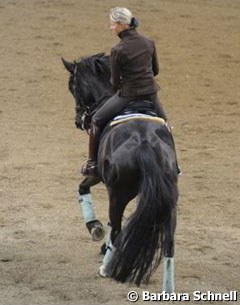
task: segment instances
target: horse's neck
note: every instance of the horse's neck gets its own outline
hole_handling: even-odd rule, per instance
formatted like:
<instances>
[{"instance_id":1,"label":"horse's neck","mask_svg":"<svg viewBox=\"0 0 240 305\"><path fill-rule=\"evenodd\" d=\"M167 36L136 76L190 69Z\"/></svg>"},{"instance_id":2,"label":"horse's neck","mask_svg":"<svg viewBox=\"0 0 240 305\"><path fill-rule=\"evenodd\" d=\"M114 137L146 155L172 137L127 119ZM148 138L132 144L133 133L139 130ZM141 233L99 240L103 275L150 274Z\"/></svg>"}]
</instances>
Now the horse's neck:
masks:
<instances>
[{"instance_id":1,"label":"horse's neck","mask_svg":"<svg viewBox=\"0 0 240 305\"><path fill-rule=\"evenodd\" d=\"M110 88L109 88L108 84L104 84L101 80L97 79L97 81L94 85L93 95L95 100L97 104L97 108L99 108L105 103L106 103L109 98L113 95L113 90Z\"/></svg>"}]
</instances>

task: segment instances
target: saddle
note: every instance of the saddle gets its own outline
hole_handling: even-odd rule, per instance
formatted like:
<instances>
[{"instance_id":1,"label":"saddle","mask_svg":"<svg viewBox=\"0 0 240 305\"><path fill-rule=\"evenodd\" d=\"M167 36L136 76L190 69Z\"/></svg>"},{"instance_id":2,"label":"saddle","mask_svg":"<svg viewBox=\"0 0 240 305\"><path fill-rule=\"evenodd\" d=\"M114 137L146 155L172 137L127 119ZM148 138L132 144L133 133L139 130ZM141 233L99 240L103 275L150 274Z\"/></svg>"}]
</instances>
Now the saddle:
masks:
<instances>
[{"instance_id":1,"label":"saddle","mask_svg":"<svg viewBox=\"0 0 240 305\"><path fill-rule=\"evenodd\" d=\"M146 100L134 100L129 103L128 106L115 117L110 121L109 126L113 126L126 121L135 119L148 120L155 121L163 125L164 124L166 123L164 119L159 117L158 116L155 110L153 102Z\"/></svg>"},{"instance_id":2,"label":"saddle","mask_svg":"<svg viewBox=\"0 0 240 305\"><path fill-rule=\"evenodd\" d=\"M144 100L135 100L130 102L129 102L128 106L119 113L119 115L126 115L136 113L146 114L152 116L157 116L157 114L155 110L154 105L152 101Z\"/></svg>"}]
</instances>

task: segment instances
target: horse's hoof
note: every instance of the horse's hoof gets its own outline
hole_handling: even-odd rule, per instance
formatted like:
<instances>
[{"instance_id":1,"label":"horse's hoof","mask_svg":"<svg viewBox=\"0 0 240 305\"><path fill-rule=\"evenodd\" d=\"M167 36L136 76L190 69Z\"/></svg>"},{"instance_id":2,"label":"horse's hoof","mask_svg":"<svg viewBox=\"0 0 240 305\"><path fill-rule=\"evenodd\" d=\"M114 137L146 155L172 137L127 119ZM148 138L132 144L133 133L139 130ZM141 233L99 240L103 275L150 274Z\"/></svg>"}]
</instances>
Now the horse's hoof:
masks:
<instances>
[{"instance_id":1,"label":"horse's hoof","mask_svg":"<svg viewBox=\"0 0 240 305\"><path fill-rule=\"evenodd\" d=\"M109 276L108 275L105 271L104 265L102 265L99 269L98 273L101 277L105 278Z\"/></svg>"},{"instance_id":2,"label":"horse's hoof","mask_svg":"<svg viewBox=\"0 0 240 305\"><path fill-rule=\"evenodd\" d=\"M99 241L103 239L104 239L105 235L105 231L103 227L104 226L98 225L96 226L91 229L91 234L93 242L94 241Z\"/></svg>"}]
</instances>

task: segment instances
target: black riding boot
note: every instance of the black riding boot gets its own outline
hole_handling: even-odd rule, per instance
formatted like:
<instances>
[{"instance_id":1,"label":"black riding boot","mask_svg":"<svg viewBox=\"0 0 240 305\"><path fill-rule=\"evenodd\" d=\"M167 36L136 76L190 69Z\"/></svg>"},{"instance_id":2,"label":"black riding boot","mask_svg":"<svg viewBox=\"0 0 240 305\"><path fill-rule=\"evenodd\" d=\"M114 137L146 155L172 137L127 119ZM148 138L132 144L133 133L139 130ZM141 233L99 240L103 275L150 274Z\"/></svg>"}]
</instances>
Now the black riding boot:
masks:
<instances>
[{"instance_id":1,"label":"black riding boot","mask_svg":"<svg viewBox=\"0 0 240 305\"><path fill-rule=\"evenodd\" d=\"M82 174L86 176L98 176L97 165L97 157L98 147L98 143L100 132L99 127L98 127L93 124L92 125L90 130L89 147L89 158L83 165L81 171Z\"/></svg>"}]
</instances>

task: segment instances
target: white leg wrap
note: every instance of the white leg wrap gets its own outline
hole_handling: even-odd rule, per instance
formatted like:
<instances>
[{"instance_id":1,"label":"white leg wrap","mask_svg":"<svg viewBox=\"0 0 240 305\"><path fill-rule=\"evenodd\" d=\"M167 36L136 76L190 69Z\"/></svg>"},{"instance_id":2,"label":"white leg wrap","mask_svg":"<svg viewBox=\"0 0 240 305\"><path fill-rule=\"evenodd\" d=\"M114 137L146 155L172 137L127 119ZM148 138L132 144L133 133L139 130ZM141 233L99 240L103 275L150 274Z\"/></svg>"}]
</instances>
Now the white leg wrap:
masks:
<instances>
[{"instance_id":1,"label":"white leg wrap","mask_svg":"<svg viewBox=\"0 0 240 305\"><path fill-rule=\"evenodd\" d=\"M167 257L165 258L164 259L164 267L163 284L163 291L168 292L166 293L171 293L175 291L174 276L174 257Z\"/></svg>"},{"instance_id":2,"label":"white leg wrap","mask_svg":"<svg viewBox=\"0 0 240 305\"><path fill-rule=\"evenodd\" d=\"M108 248L103 260L103 265L99 268L99 272L100 276L105 277L109 276L106 271L108 263L109 263L112 257L113 253L113 252L115 249L115 248L112 244L110 240L108 247Z\"/></svg>"},{"instance_id":3,"label":"white leg wrap","mask_svg":"<svg viewBox=\"0 0 240 305\"><path fill-rule=\"evenodd\" d=\"M85 221L85 223L87 223L91 221L96 219L95 213L91 198L91 194L89 192L88 194L80 195L79 196L79 203L81 204L83 217Z\"/></svg>"}]
</instances>

